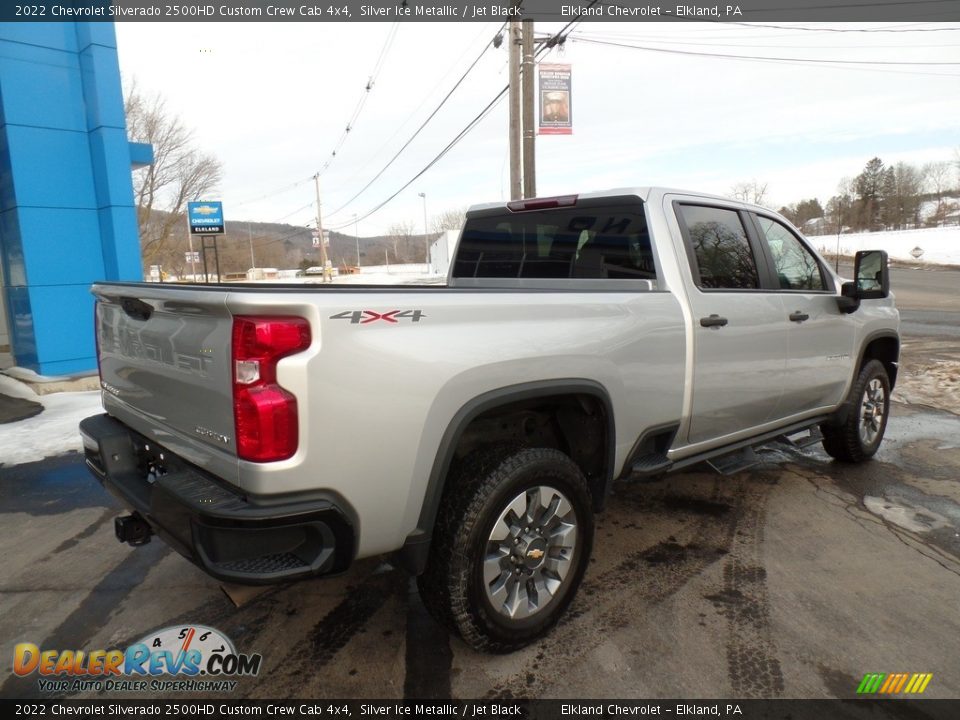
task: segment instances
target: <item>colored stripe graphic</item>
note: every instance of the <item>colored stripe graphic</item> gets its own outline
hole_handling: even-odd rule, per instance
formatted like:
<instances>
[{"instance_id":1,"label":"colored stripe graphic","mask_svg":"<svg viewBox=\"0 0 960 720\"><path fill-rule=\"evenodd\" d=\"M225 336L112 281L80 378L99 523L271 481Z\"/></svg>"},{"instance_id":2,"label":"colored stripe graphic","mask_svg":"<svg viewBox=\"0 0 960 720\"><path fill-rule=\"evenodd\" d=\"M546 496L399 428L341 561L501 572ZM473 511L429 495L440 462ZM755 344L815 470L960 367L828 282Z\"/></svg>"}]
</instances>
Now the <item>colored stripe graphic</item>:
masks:
<instances>
[{"instance_id":1,"label":"colored stripe graphic","mask_svg":"<svg viewBox=\"0 0 960 720\"><path fill-rule=\"evenodd\" d=\"M885 674L869 673L864 676L864 677L857 691L858 694L872 694L878 691L881 683L886 676Z\"/></svg>"},{"instance_id":2,"label":"colored stripe graphic","mask_svg":"<svg viewBox=\"0 0 960 720\"><path fill-rule=\"evenodd\" d=\"M866 673L856 691L859 695L866 694L922 694L933 677L932 673L895 673L891 674L875 673Z\"/></svg>"},{"instance_id":3,"label":"colored stripe graphic","mask_svg":"<svg viewBox=\"0 0 960 720\"><path fill-rule=\"evenodd\" d=\"M897 674L888 675L886 680L883 684L879 691L880 694L884 694L888 692L891 687L895 682L896 678L898 677Z\"/></svg>"}]
</instances>

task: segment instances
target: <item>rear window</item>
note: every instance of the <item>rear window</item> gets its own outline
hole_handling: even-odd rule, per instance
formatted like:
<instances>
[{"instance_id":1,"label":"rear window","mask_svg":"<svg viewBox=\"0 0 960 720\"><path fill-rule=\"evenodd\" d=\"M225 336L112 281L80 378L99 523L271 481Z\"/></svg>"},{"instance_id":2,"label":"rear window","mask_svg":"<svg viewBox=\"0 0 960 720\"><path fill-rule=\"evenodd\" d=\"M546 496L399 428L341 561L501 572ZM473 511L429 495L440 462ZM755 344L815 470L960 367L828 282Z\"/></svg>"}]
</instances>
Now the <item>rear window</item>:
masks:
<instances>
[{"instance_id":1,"label":"rear window","mask_svg":"<svg viewBox=\"0 0 960 720\"><path fill-rule=\"evenodd\" d=\"M703 289L756 289L760 287L758 271L745 229L737 211L724 208L683 204L678 206L679 216L687 231L688 239L694 253L699 277L695 278L697 286Z\"/></svg>"},{"instance_id":2,"label":"rear window","mask_svg":"<svg viewBox=\"0 0 960 720\"><path fill-rule=\"evenodd\" d=\"M637 199L629 205L556 209L468 218L458 248L453 273L455 278L505 278L656 279L651 241L641 203Z\"/></svg>"}]
</instances>

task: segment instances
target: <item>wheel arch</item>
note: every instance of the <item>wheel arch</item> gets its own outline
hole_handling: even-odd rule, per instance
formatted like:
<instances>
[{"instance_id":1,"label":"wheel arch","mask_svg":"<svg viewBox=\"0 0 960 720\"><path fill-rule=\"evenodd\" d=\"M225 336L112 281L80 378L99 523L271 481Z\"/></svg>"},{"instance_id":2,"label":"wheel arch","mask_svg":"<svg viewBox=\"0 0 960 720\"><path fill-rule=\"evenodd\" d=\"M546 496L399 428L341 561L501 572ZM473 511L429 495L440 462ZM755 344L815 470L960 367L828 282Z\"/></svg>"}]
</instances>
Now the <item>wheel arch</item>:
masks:
<instances>
[{"instance_id":1,"label":"wheel arch","mask_svg":"<svg viewBox=\"0 0 960 720\"><path fill-rule=\"evenodd\" d=\"M889 331L877 331L867 336L861 347L856 372L859 373L866 363L874 359L879 360L884 366L887 372L891 390L895 387L897 377L900 351L900 338L896 333Z\"/></svg>"},{"instance_id":2,"label":"wheel arch","mask_svg":"<svg viewBox=\"0 0 960 720\"><path fill-rule=\"evenodd\" d=\"M875 359L884 364L892 392L896 381L899 362L900 344L900 338L896 332L889 330L879 330L867 335L861 344L851 380L851 389L865 364ZM851 398L847 397L838 408L829 424L835 426L843 424L852 408Z\"/></svg>"},{"instance_id":3,"label":"wheel arch","mask_svg":"<svg viewBox=\"0 0 960 720\"><path fill-rule=\"evenodd\" d=\"M399 561L407 569L417 574L422 572L426 564L431 540L437 516L457 450L468 428L482 416L498 409L511 407L529 401L551 401L586 396L596 402L602 413L601 421L603 434L602 470L588 480L595 509L601 510L613 479L616 441L613 406L610 396L605 387L596 381L578 378L569 378L522 383L485 392L464 404L452 418L443 434L433 462L422 504L416 530L408 536L399 554Z\"/></svg>"}]
</instances>

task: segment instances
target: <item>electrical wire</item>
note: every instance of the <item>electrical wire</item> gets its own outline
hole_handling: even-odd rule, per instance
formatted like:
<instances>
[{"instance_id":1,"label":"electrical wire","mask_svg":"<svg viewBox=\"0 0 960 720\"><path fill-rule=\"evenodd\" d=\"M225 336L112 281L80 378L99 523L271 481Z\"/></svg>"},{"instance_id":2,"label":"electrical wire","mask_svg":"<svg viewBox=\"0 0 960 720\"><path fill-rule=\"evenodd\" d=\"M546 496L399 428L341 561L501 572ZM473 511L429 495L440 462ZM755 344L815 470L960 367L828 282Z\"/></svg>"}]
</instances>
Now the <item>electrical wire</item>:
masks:
<instances>
[{"instance_id":1,"label":"electrical wire","mask_svg":"<svg viewBox=\"0 0 960 720\"><path fill-rule=\"evenodd\" d=\"M423 98L416 108L411 112L403 122L398 125L391 136L371 155L371 159L379 156L393 143L394 139L404 131L412 119L417 115L427 102L447 80L467 54L480 38L489 34L489 30L485 27L464 49L458 58L451 65L445 74ZM372 161L369 159L357 170L357 174L363 174ZM505 21L497 32L497 34L501 33L507 24Z\"/></svg>"},{"instance_id":2,"label":"electrical wire","mask_svg":"<svg viewBox=\"0 0 960 720\"><path fill-rule=\"evenodd\" d=\"M372 179L347 201L327 215L327 217L335 216L349 206L378 180L411 144L438 113L477 65L490 47L492 43L486 43L481 51L467 69L448 92L437 106L410 137Z\"/></svg>"},{"instance_id":3,"label":"electrical wire","mask_svg":"<svg viewBox=\"0 0 960 720\"><path fill-rule=\"evenodd\" d=\"M387 55L396 37L400 23L393 23L390 31L375 64L373 72L369 76L364 89L338 140L328 158L320 169L319 174L322 175L330 166L345 143L351 132L355 127L380 73Z\"/></svg>"},{"instance_id":4,"label":"electrical wire","mask_svg":"<svg viewBox=\"0 0 960 720\"><path fill-rule=\"evenodd\" d=\"M673 49L636 45L582 37L578 41L595 44L661 53L703 57L710 57L745 60L799 63L813 63L837 65L868 65L891 66L960 66L960 62L934 61L883 61L873 60L869 61L834 59L822 59L744 55L738 55Z\"/></svg>"},{"instance_id":5,"label":"electrical wire","mask_svg":"<svg viewBox=\"0 0 960 720\"><path fill-rule=\"evenodd\" d=\"M812 32L845 33L897 33L958 31L960 27L937 27L915 28L906 27L900 28L843 28L823 27L789 26L771 24L751 23L732 21L723 21L727 25L736 25L746 27Z\"/></svg>"},{"instance_id":6,"label":"electrical wire","mask_svg":"<svg viewBox=\"0 0 960 720\"><path fill-rule=\"evenodd\" d=\"M249 200L238 203L231 203L231 208L241 207L261 200L270 198L289 191L296 188L313 179L313 175L309 177L296 181L277 190L254 198Z\"/></svg>"},{"instance_id":7,"label":"electrical wire","mask_svg":"<svg viewBox=\"0 0 960 720\"><path fill-rule=\"evenodd\" d=\"M489 102L487 106L476 115L442 150L415 175L391 195L363 215L354 220L333 227L333 229L340 230L353 224L367 219L384 207L435 165L484 119L499 103L507 93L509 89L509 83ZM542 44L535 54L535 61L540 59L566 40L566 32L581 21L579 17L569 22ZM591 7L600 0L591 0L587 7Z\"/></svg>"},{"instance_id":8,"label":"electrical wire","mask_svg":"<svg viewBox=\"0 0 960 720\"><path fill-rule=\"evenodd\" d=\"M423 175L437 163L488 115L499 103L507 93L509 86L502 89L486 107L482 110L448 143L446 147L442 150L416 174L391 195L363 215L332 228L338 230L348 227L356 222L364 221L384 207Z\"/></svg>"}]
</instances>

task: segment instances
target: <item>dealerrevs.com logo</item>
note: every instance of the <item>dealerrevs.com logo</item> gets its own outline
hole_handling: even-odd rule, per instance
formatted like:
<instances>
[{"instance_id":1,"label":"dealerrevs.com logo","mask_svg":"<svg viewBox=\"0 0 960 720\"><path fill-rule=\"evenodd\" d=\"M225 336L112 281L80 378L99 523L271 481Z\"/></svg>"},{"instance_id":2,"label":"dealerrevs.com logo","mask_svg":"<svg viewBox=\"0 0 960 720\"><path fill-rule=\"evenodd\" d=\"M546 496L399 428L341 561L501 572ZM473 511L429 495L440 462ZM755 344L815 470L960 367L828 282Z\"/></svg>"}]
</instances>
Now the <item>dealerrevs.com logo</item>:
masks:
<instances>
[{"instance_id":1,"label":"dealerrevs.com logo","mask_svg":"<svg viewBox=\"0 0 960 720\"><path fill-rule=\"evenodd\" d=\"M125 649L83 651L77 650L42 649L34 643L20 643L15 646L13 672L22 678L37 674L39 689L44 692L87 692L92 691L151 692L174 691L227 692L234 690L238 682L235 677L255 676L260 672L262 655L238 653L230 639L218 630L200 625L168 627L148 635Z\"/></svg>"}]
</instances>

